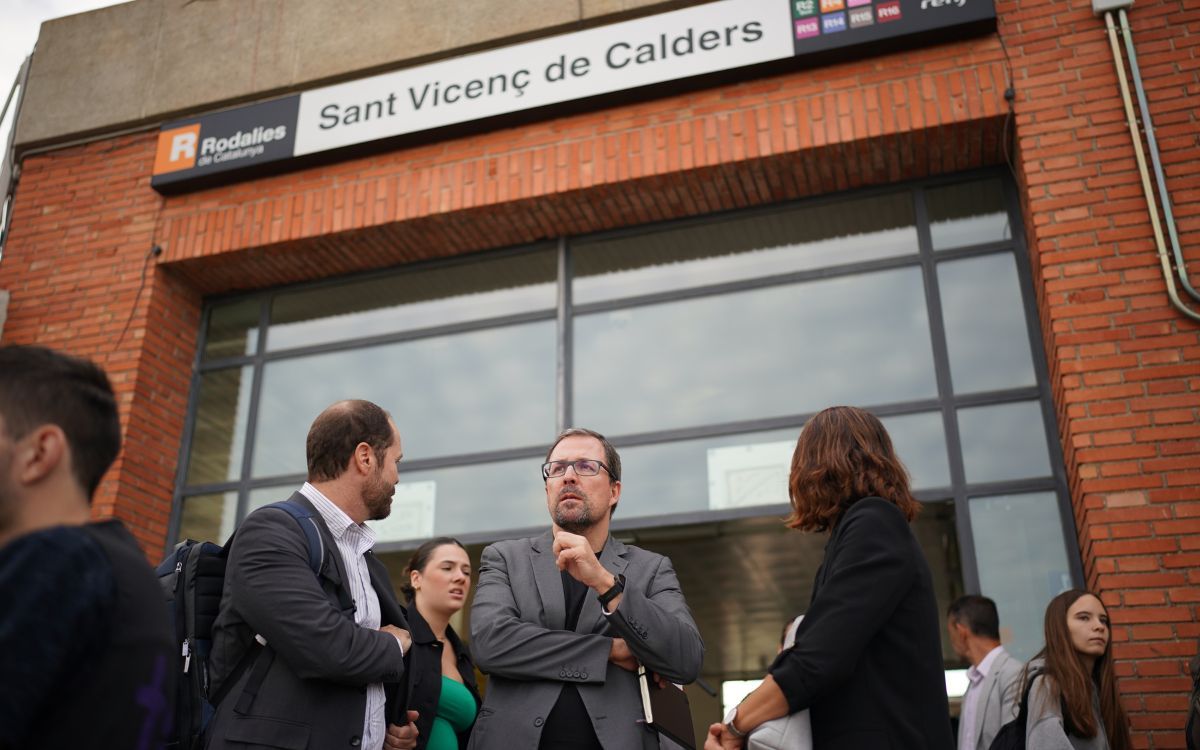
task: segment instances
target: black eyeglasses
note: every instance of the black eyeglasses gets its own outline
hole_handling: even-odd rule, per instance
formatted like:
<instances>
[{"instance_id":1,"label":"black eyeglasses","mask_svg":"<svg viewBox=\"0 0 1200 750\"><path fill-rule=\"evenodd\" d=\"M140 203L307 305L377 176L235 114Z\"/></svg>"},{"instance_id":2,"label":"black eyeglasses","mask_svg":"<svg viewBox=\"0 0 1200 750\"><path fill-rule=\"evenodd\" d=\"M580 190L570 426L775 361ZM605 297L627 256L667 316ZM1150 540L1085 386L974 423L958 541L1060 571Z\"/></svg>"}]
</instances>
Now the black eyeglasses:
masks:
<instances>
[{"instance_id":1,"label":"black eyeglasses","mask_svg":"<svg viewBox=\"0 0 1200 750\"><path fill-rule=\"evenodd\" d=\"M578 476L592 476L597 475L602 467L611 476L616 479L609 467L599 460L589 459L579 459L572 461L549 461L542 465L542 475L544 479L561 477L565 475L568 467L573 467Z\"/></svg>"}]
</instances>

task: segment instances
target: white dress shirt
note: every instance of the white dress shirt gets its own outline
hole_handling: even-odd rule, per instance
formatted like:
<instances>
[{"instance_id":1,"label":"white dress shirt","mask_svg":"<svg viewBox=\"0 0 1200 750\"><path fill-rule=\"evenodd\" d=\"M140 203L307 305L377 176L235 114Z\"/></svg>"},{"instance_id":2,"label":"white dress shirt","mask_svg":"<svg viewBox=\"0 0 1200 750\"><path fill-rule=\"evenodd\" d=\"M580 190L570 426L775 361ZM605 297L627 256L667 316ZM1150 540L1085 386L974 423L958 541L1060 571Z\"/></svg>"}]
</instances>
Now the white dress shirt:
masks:
<instances>
[{"instance_id":1,"label":"white dress shirt","mask_svg":"<svg viewBox=\"0 0 1200 750\"><path fill-rule=\"evenodd\" d=\"M336 542L347 577L347 585L355 603L355 623L364 628L378 630L381 624L381 613L379 599L371 584L370 574L364 555L376 544L376 533L364 524L356 524L346 513L308 482L299 490L313 505L320 514ZM382 682L368 685L366 693L366 706L361 747L365 750L381 750L386 733L385 694Z\"/></svg>"},{"instance_id":2,"label":"white dress shirt","mask_svg":"<svg viewBox=\"0 0 1200 750\"><path fill-rule=\"evenodd\" d=\"M964 696L960 717L958 738L958 750L975 750L977 737L976 730L976 719L980 690L980 685L988 673L992 664L1002 650L1002 646L997 646L987 654L978 666L973 666L968 669L967 674L969 685Z\"/></svg>"}]
</instances>

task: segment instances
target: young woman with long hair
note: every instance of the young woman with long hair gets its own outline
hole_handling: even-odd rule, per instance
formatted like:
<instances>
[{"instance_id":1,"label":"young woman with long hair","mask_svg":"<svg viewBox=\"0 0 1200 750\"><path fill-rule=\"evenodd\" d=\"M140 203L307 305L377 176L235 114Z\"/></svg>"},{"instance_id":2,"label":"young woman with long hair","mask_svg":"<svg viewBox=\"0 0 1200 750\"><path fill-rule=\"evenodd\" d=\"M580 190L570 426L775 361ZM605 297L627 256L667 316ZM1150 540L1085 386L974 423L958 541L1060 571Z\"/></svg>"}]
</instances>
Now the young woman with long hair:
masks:
<instances>
[{"instance_id":1,"label":"young woman with long hair","mask_svg":"<svg viewBox=\"0 0 1200 750\"><path fill-rule=\"evenodd\" d=\"M1023 685L1032 677L1027 728L1027 749L1032 750L1130 750L1132 746L1126 714L1120 702L1111 654L1111 634L1107 609L1095 594L1073 588L1060 594L1048 604L1044 618L1045 647L1028 665Z\"/></svg>"}]
</instances>

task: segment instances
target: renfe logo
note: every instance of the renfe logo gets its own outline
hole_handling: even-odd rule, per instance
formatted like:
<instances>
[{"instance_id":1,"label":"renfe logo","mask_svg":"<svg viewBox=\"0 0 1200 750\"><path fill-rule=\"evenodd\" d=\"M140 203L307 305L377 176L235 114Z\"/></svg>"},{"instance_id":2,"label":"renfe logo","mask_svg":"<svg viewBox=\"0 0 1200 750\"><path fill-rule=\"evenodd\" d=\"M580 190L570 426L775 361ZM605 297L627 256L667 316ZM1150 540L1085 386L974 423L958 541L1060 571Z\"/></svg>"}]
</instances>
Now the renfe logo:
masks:
<instances>
[{"instance_id":1,"label":"renfe logo","mask_svg":"<svg viewBox=\"0 0 1200 750\"><path fill-rule=\"evenodd\" d=\"M160 132L158 140L153 175L162 174L190 168L195 165L201 125L197 123L191 125Z\"/></svg>"},{"instance_id":2,"label":"renfe logo","mask_svg":"<svg viewBox=\"0 0 1200 750\"><path fill-rule=\"evenodd\" d=\"M921 11L930 8L946 7L951 6L961 7L965 6L966 0L922 0L920 7Z\"/></svg>"},{"instance_id":3,"label":"renfe logo","mask_svg":"<svg viewBox=\"0 0 1200 750\"><path fill-rule=\"evenodd\" d=\"M876 6L876 14L879 22L882 23L900 20L902 16L900 4L900 0L891 0L884 2Z\"/></svg>"}]
</instances>

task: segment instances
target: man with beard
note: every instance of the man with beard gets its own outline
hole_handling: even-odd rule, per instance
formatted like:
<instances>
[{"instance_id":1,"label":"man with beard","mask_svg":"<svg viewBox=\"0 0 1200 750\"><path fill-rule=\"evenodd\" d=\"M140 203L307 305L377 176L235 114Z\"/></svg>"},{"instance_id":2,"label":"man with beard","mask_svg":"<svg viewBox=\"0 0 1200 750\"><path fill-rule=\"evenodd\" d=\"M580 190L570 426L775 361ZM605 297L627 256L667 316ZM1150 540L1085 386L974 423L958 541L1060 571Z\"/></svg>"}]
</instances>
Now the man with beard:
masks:
<instances>
[{"instance_id":1,"label":"man with beard","mask_svg":"<svg viewBox=\"0 0 1200 750\"><path fill-rule=\"evenodd\" d=\"M240 748L250 746L387 749L415 747L416 731L411 713L400 726L387 721L395 716L395 692L404 670L403 655L412 640L384 565L372 553L376 535L364 522L389 516L402 452L400 434L388 413L369 401L353 400L334 403L314 420L306 440L308 481L286 501L312 514L299 520L283 509L267 507L250 514L238 529L230 553L219 615L215 621L212 658L213 692L225 690L207 736L207 748ZM313 573L302 523L314 523L323 544L319 575Z\"/></svg>"},{"instance_id":2,"label":"man with beard","mask_svg":"<svg viewBox=\"0 0 1200 750\"><path fill-rule=\"evenodd\" d=\"M85 746L101 749L162 747L171 718L173 637L158 582L134 538L117 519L93 520L91 503L96 488L120 450L121 436L116 401L107 376L95 364L36 346L0 346L0 603L0 747L11 749Z\"/></svg>"},{"instance_id":3,"label":"man with beard","mask_svg":"<svg viewBox=\"0 0 1200 750\"><path fill-rule=\"evenodd\" d=\"M684 684L697 679L703 656L703 644L668 558L614 540L608 530L621 493L619 454L601 434L574 427L561 433L549 450L542 471L552 528L538 537L500 542L484 549L471 615L472 653L479 668L490 675L485 699L472 733L469 749L623 750L659 748L658 737L642 723L643 713L636 672L639 662L662 679Z\"/></svg>"}]
</instances>

